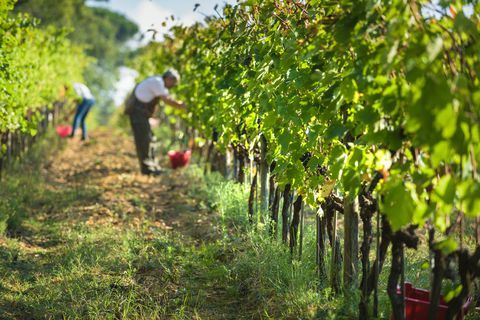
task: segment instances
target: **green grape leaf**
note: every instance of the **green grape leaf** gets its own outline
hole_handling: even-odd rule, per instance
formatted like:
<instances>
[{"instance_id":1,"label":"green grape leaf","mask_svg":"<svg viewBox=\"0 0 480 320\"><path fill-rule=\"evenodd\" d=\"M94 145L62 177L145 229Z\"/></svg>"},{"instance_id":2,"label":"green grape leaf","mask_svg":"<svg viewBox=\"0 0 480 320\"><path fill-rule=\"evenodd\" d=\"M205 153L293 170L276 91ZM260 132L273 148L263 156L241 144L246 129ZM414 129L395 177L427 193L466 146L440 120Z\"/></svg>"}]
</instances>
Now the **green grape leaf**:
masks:
<instances>
[{"instance_id":1,"label":"green grape leaf","mask_svg":"<svg viewBox=\"0 0 480 320\"><path fill-rule=\"evenodd\" d=\"M386 215L392 226L393 230L398 230L412 222L412 220L416 208L416 204L413 196L411 188L398 177L393 177L384 184L381 192L384 196L384 201L381 202L381 209Z\"/></svg>"},{"instance_id":2,"label":"green grape leaf","mask_svg":"<svg viewBox=\"0 0 480 320\"><path fill-rule=\"evenodd\" d=\"M441 250L444 255L448 255L452 253L458 249L458 243L451 237L449 237L445 239L434 244L435 249L440 250Z\"/></svg>"}]
</instances>

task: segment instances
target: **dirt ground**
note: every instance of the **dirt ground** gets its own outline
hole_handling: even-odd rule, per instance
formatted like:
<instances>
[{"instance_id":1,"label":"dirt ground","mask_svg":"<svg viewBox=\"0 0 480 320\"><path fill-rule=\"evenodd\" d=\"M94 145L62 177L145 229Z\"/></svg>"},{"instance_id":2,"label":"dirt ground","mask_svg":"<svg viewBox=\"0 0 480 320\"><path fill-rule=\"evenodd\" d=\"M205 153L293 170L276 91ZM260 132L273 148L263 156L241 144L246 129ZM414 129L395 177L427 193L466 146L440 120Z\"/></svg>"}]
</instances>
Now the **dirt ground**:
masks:
<instances>
[{"instance_id":1,"label":"dirt ground","mask_svg":"<svg viewBox=\"0 0 480 320\"><path fill-rule=\"evenodd\" d=\"M0 319L102 318L99 314L112 312L116 314L127 311L111 311L121 308L108 306L119 302L122 308L136 309L138 314L113 318L165 319L170 318L195 319L236 319L234 297L226 294L228 287L222 265L225 255L221 246L215 247L221 233L218 229L218 215L206 206L200 197L192 193L192 185L200 182L183 170L170 170L165 156L161 161L166 170L165 174L155 177L140 175L132 137L123 133L101 129L93 132L89 143L83 143L76 138L64 141L61 151L53 151L34 174L41 176L42 183L25 206L28 216L22 227L9 237L0 239L0 273L3 283L0 288ZM72 260L71 255L80 262L74 266L84 273L98 272L98 278L62 283L56 270L61 270L63 279L74 273L67 270ZM86 290L93 283L97 286L105 284L108 295L115 288L114 298L97 297L97 293ZM135 234L135 241L142 242L134 247L140 254L130 254L132 244L124 245L126 234ZM123 299L128 300L133 294L143 301L137 306L129 306ZM56 292L73 291L75 296L67 299ZM85 302L75 307L76 299L84 295ZM217 278L209 273L217 269L223 274ZM125 293L118 293L118 286L127 288ZM104 238L99 231L109 233ZM160 305L159 310L154 312L156 305ZM92 313L92 307L100 313Z\"/></svg>"},{"instance_id":2,"label":"dirt ground","mask_svg":"<svg viewBox=\"0 0 480 320\"><path fill-rule=\"evenodd\" d=\"M106 223L120 228L136 226L140 227L144 222L147 214L149 220L154 220L156 227L168 230L174 230L195 241L207 241L215 236L214 224L215 214L206 210L202 210L198 204L198 199L192 198L189 189L195 181L187 180L182 170L170 170L166 156L160 159L162 165L166 170L165 174L157 177L146 176L139 173L138 164L132 138L124 134L112 134L106 131L96 131L90 143L85 144L78 141L69 141L68 145L64 150L49 161L45 168L45 173L54 188L63 189L65 185L92 188L100 192L100 197L93 203L83 203L72 212L67 212L69 219L87 220L87 224L99 224Z\"/></svg>"}]
</instances>

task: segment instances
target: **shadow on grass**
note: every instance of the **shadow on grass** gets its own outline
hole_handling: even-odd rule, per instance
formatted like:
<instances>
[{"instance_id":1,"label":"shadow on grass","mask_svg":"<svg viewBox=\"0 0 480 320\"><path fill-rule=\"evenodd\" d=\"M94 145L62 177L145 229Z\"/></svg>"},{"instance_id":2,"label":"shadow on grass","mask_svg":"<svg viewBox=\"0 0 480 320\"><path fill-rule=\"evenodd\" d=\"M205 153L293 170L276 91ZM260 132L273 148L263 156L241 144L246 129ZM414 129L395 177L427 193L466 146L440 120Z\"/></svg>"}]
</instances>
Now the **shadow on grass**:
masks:
<instances>
[{"instance_id":1,"label":"shadow on grass","mask_svg":"<svg viewBox=\"0 0 480 320\"><path fill-rule=\"evenodd\" d=\"M22 249L14 239L5 246L0 246L0 274L4 275L0 289L0 314L7 319L79 318L83 319L134 318L154 318L163 313L166 294L162 291L174 278L174 255L159 240L153 240L148 243L141 239L141 235L127 234L120 236L112 230L102 229L95 230L78 228L70 234L60 231L51 237L65 237L65 243L54 250L46 251L40 248ZM155 283L155 291L145 284L148 282ZM145 278L146 273L153 275L153 279Z\"/></svg>"},{"instance_id":2,"label":"shadow on grass","mask_svg":"<svg viewBox=\"0 0 480 320\"><path fill-rule=\"evenodd\" d=\"M13 237L22 237L27 236L28 231L22 224L27 219L41 219L56 213L63 212L67 208L83 203L93 202L99 199L99 193L92 188L82 185L56 185L52 182L47 182L49 172L46 168L51 166L49 160L52 156L52 150L61 150L64 146L64 142L53 136L48 136L37 142L31 150L23 157L22 161L15 161L5 168L6 174L0 182L0 235L5 233Z\"/></svg>"},{"instance_id":3,"label":"shadow on grass","mask_svg":"<svg viewBox=\"0 0 480 320\"><path fill-rule=\"evenodd\" d=\"M88 206L97 203L100 198L100 194L98 190L84 186L77 188L59 190L47 188L43 183L39 185L33 185L28 189L16 189L14 194L20 196L21 201L7 197L4 193L0 193L0 201L3 201L3 205L10 208L8 215L6 230L7 236L14 238L23 239L32 245L41 246L45 248L58 245L63 241L60 239L51 238L60 226L56 223L69 220L68 212L76 209L82 206ZM25 191L29 195L22 195ZM79 221L71 221L74 223Z\"/></svg>"}]
</instances>

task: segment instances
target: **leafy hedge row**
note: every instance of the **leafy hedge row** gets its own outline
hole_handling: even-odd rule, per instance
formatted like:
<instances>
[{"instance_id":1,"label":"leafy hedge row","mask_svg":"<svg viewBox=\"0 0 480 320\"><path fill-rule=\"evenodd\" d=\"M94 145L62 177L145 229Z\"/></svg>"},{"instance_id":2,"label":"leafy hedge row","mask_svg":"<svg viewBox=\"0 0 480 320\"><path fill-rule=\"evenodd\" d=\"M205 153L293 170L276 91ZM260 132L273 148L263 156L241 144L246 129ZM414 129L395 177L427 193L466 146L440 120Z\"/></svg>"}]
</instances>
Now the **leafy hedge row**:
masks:
<instances>
[{"instance_id":1,"label":"leafy hedge row","mask_svg":"<svg viewBox=\"0 0 480 320\"><path fill-rule=\"evenodd\" d=\"M208 134L216 127L220 132L220 142L225 146L241 142L250 148L262 133L268 138L268 158L277 162L276 172L281 184L291 183L293 188L306 195L311 205L321 200L333 182L337 191L351 197L357 196L363 184L371 179L378 170L389 171L389 178L378 190L385 198L382 207L395 229L414 223L421 224L430 218L441 231L447 229L446 218L455 207L469 216L480 215L480 185L477 179L480 156L480 89L478 75L480 68L480 23L478 13L480 6L476 1L456 1L457 9L467 2L474 6L474 14L467 16L461 10L453 17L442 1L440 6L425 2L395 0L378 2L364 1L319 1L304 4L293 1L250 1L234 7L226 6L223 18L211 18L206 26L179 27L161 44L151 44L136 61L136 66L144 75L157 72L174 63L183 76L180 95L188 101L190 112L186 119L195 127ZM312 154L305 171L300 159L307 151ZM317 174L318 164L328 168L327 176Z\"/></svg>"},{"instance_id":2,"label":"leafy hedge row","mask_svg":"<svg viewBox=\"0 0 480 320\"><path fill-rule=\"evenodd\" d=\"M335 201L333 196L343 198L346 205L358 198L364 229L363 263L365 267L362 283L366 283L371 237L372 204L387 219L381 235L387 244L392 243L392 269L389 286L392 304L396 304L396 284L400 276L397 266L404 246L414 247L418 238L410 231L426 226L430 227L430 248L440 260L457 259L461 281L455 282L456 290L450 305L453 316L471 290L471 280L479 276L475 268L479 264L480 247L471 256L457 241L465 221L470 222L480 215L480 189L478 164L480 160L480 18L480 2L472 0L441 1L369 0L262 1L250 0L234 6L226 5L221 16L208 18L205 25L199 24L189 27L175 27L165 41L145 48L133 65L144 75L156 73L173 64L183 76L179 94L189 104L189 113L182 118L209 138L215 129L219 134L219 147L253 151L266 140L268 162L276 164L273 174L279 187L290 187L313 207L325 206L325 200ZM434 271L434 296L438 292L444 273L437 267ZM372 293L364 286L363 294ZM378 185L374 179L382 177Z\"/></svg>"},{"instance_id":3,"label":"leafy hedge row","mask_svg":"<svg viewBox=\"0 0 480 320\"><path fill-rule=\"evenodd\" d=\"M38 123L41 119L40 108L50 104L60 97L63 85L76 81L81 81L83 69L90 62L83 53L82 48L72 45L66 38L66 31L53 28L41 29L37 28L35 20L26 15L15 15L11 13L14 1L10 0L0 2L0 134L9 131L20 131L35 135Z\"/></svg>"}]
</instances>

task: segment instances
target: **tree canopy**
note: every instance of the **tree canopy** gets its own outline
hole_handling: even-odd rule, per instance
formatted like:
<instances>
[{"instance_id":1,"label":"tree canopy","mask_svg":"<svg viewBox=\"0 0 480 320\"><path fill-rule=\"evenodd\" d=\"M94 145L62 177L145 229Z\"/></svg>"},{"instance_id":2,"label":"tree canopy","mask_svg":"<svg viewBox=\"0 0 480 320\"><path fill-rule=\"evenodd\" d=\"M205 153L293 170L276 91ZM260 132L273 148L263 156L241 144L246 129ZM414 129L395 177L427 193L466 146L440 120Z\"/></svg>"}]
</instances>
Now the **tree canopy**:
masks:
<instances>
[{"instance_id":1,"label":"tree canopy","mask_svg":"<svg viewBox=\"0 0 480 320\"><path fill-rule=\"evenodd\" d=\"M69 39L72 43L82 46L86 54L95 58L98 61L85 70L84 75L86 81L93 90L97 99L98 113L98 119L101 123L105 123L112 111L112 103L111 90L117 79L117 67L123 64L124 57L129 53L125 46L126 41L132 38L139 30L138 26L122 14L103 8L87 5L85 0L17 0L13 10L17 13L26 13L38 19L40 28L47 28L53 26L59 29L67 29ZM96 0L99 2L106 1Z\"/></svg>"},{"instance_id":2,"label":"tree canopy","mask_svg":"<svg viewBox=\"0 0 480 320\"><path fill-rule=\"evenodd\" d=\"M41 26L53 25L57 27L72 30L69 37L74 43L85 45L87 54L91 55L101 61L101 63L114 64L120 62L122 45L129 39L135 35L139 30L137 25L120 13L114 12L104 8L92 7L87 6L84 0L19 0L15 6L15 11L20 12L25 12L39 19Z\"/></svg>"}]
</instances>

